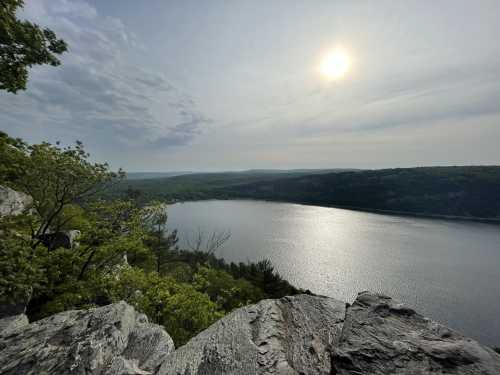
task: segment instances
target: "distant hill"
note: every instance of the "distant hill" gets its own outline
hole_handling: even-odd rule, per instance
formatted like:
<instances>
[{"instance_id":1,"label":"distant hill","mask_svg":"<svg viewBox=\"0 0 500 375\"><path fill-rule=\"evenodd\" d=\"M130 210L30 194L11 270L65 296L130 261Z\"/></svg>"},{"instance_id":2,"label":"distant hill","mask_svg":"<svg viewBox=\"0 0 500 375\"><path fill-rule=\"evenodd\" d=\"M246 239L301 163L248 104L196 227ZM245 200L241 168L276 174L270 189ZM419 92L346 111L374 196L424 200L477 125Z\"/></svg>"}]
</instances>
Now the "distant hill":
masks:
<instances>
[{"instance_id":1,"label":"distant hill","mask_svg":"<svg viewBox=\"0 0 500 375\"><path fill-rule=\"evenodd\" d=\"M152 199L171 200L189 200L217 198L224 198L221 194L220 189L245 184L275 180L283 178L287 178L326 173L331 173L343 171L354 171L354 169L304 169L288 170L258 169L242 171L230 172L192 173L186 172L179 175L172 174L164 176L160 176L152 173L134 173L128 174L129 177L121 183L112 187L107 191L106 196L115 198L131 190L141 191L142 195L141 199L145 202ZM217 196L213 195L217 192Z\"/></svg>"},{"instance_id":2,"label":"distant hill","mask_svg":"<svg viewBox=\"0 0 500 375\"><path fill-rule=\"evenodd\" d=\"M287 175L294 174L311 174L335 172L346 171L354 171L358 169L336 168L338 169L260 169L254 169L239 171L202 172L185 171L169 172L127 172L126 177L127 180L137 180L159 178L166 178L191 174L202 175L212 175L216 174L218 175L225 174L232 175L236 174L245 175L276 175L283 174Z\"/></svg>"},{"instance_id":3,"label":"distant hill","mask_svg":"<svg viewBox=\"0 0 500 375\"><path fill-rule=\"evenodd\" d=\"M308 175L293 178L275 179L271 181L260 181L237 186L225 187L218 192L222 196L305 203L307 204L339 206L372 210L378 210L428 215L457 216L469 218L477 218L500 219L500 166L467 166L465 167L429 167L390 169Z\"/></svg>"},{"instance_id":4,"label":"distant hill","mask_svg":"<svg viewBox=\"0 0 500 375\"><path fill-rule=\"evenodd\" d=\"M114 197L125 194L127 190L141 191L143 203L155 198L168 201L185 200L220 199L256 199L373 210L413 214L470 218L485 218L500 221L500 166L459 166L457 167L429 167L370 170L251 170L239 172L193 173L169 177L127 180L108 191L108 195Z\"/></svg>"},{"instance_id":5,"label":"distant hill","mask_svg":"<svg viewBox=\"0 0 500 375\"><path fill-rule=\"evenodd\" d=\"M317 174L334 173L352 171L358 171L361 169L345 168L335 168L331 169L252 169L239 172L244 173L255 174L260 173L264 174L266 173L279 175L281 173L289 175L292 174Z\"/></svg>"},{"instance_id":6,"label":"distant hill","mask_svg":"<svg viewBox=\"0 0 500 375\"><path fill-rule=\"evenodd\" d=\"M183 171L179 171L181 172L129 172L125 175L127 180L148 179L157 178L171 177L175 176L189 174L193 172Z\"/></svg>"}]
</instances>

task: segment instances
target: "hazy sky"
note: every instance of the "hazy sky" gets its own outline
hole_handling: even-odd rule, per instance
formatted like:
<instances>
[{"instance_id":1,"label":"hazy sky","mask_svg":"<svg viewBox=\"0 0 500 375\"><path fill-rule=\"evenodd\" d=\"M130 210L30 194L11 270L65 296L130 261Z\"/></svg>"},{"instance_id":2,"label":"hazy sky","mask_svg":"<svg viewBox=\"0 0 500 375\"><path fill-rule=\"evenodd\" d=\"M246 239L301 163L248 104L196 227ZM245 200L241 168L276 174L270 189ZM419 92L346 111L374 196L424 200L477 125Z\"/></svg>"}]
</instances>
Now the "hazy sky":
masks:
<instances>
[{"instance_id":1,"label":"hazy sky","mask_svg":"<svg viewBox=\"0 0 500 375\"><path fill-rule=\"evenodd\" d=\"M51 28L69 43L70 51L63 56L61 67L33 68L27 92L18 94L0 93L0 129L31 142L83 140L95 159L132 171L205 170L261 168L379 167L462 164L500 164L500 0L405 1L223 0L172 1L162 0L27 0L22 16ZM329 80L317 71L323 57L341 46L351 61L350 69L341 79Z\"/></svg>"}]
</instances>

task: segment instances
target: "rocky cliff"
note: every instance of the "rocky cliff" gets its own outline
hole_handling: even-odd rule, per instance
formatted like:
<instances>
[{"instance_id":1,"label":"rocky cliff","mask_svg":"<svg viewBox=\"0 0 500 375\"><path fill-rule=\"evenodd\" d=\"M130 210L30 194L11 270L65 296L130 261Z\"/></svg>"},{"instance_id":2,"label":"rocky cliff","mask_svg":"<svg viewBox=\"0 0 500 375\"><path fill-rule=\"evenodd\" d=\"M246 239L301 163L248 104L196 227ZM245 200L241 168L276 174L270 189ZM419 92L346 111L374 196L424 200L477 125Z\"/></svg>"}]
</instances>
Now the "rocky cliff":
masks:
<instances>
[{"instance_id":1,"label":"rocky cliff","mask_svg":"<svg viewBox=\"0 0 500 375\"><path fill-rule=\"evenodd\" d=\"M351 305L326 297L302 295L274 300L267 300L237 310L220 320L175 351L171 338L161 327L148 323L146 318L124 302L89 310L69 311L29 324L25 316L20 315L0 320L0 374L11 374L340 374L500 374L500 354L423 316L385 296L364 292Z\"/></svg>"}]
</instances>

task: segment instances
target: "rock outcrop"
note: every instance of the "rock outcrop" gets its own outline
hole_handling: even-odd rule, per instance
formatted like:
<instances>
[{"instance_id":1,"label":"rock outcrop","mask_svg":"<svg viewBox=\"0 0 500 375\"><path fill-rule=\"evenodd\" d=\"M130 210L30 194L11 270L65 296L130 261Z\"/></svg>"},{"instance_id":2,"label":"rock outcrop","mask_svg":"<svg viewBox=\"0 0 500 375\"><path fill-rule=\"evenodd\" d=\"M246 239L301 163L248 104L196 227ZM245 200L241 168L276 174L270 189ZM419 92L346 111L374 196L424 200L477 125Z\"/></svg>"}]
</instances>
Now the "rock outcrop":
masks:
<instances>
[{"instance_id":1,"label":"rock outcrop","mask_svg":"<svg viewBox=\"0 0 500 375\"><path fill-rule=\"evenodd\" d=\"M6 319L11 320L0 333L0 373L4 375L25 374L146 374L155 373L162 361L174 348L172 338L159 326L148 323L145 315L137 313L134 308L123 302L95 309L76 311L67 311L30 324L25 324L21 321L13 323L13 317L0 320L0 328Z\"/></svg>"},{"instance_id":2,"label":"rock outcrop","mask_svg":"<svg viewBox=\"0 0 500 375\"><path fill-rule=\"evenodd\" d=\"M0 217L7 216L16 216L29 209L33 202L32 197L22 192L14 190L8 187L0 185ZM78 230L69 230L65 231L48 232L38 236L42 243L51 250L61 247L69 249L78 246L78 242L75 242L82 233Z\"/></svg>"},{"instance_id":3,"label":"rock outcrop","mask_svg":"<svg viewBox=\"0 0 500 375\"><path fill-rule=\"evenodd\" d=\"M326 297L302 295L273 300L267 300L236 310L201 333L176 351L168 334L158 326L148 323L146 318L124 302L85 311L68 311L31 324L21 315L0 321L0 374L169 374L334 374L338 375L405 374L500 374L500 355L488 348L416 313L411 309L385 296L364 292L351 305Z\"/></svg>"},{"instance_id":4,"label":"rock outcrop","mask_svg":"<svg viewBox=\"0 0 500 375\"><path fill-rule=\"evenodd\" d=\"M8 336L11 332L29 324L27 316L23 312L22 314L11 316L4 318L0 319L0 336Z\"/></svg>"},{"instance_id":5,"label":"rock outcrop","mask_svg":"<svg viewBox=\"0 0 500 375\"><path fill-rule=\"evenodd\" d=\"M390 297L364 292L359 294L353 305L348 308L340 341L334 351L332 357L333 373L338 375L357 374L383 375L392 374L500 374L500 355L492 350L438 323L420 315L410 308L394 301Z\"/></svg>"},{"instance_id":6,"label":"rock outcrop","mask_svg":"<svg viewBox=\"0 0 500 375\"><path fill-rule=\"evenodd\" d=\"M0 185L0 217L10 215L17 215L21 213L26 209L32 204L32 199L30 196L7 187Z\"/></svg>"},{"instance_id":7,"label":"rock outcrop","mask_svg":"<svg viewBox=\"0 0 500 375\"><path fill-rule=\"evenodd\" d=\"M166 358L157 374L330 374L331 365L330 353L340 338L345 314L345 303L329 298L300 295L276 300L265 300L255 305L239 309L217 322Z\"/></svg>"}]
</instances>

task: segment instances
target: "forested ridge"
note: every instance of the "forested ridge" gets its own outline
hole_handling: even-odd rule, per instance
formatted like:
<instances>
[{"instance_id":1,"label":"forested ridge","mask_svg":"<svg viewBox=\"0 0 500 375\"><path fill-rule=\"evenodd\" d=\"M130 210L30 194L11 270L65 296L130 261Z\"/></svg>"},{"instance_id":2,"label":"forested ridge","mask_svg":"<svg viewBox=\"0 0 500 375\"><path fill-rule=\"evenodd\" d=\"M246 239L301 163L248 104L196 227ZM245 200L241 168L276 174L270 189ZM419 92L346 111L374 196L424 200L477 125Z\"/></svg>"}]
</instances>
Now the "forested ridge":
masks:
<instances>
[{"instance_id":1,"label":"forested ridge","mask_svg":"<svg viewBox=\"0 0 500 375\"><path fill-rule=\"evenodd\" d=\"M269 182L260 182L222 189L225 193L236 197L287 201L323 205L332 205L366 209L395 211L428 215L460 216L462 217L500 219L500 166L458 166L456 167L428 167L388 169L313 175L287 179L280 179Z\"/></svg>"},{"instance_id":2,"label":"forested ridge","mask_svg":"<svg viewBox=\"0 0 500 375\"><path fill-rule=\"evenodd\" d=\"M296 177L333 172L345 171L349 169L296 169L294 170L252 170L232 172L192 173L181 175L176 175L171 177L126 179L117 184L111 185L102 194L103 198L111 199L122 196L124 194L133 192L137 195L139 200L144 203L152 199L159 199L163 201L192 200L197 200L230 197L226 191L227 188L253 183L268 181L273 181L282 178Z\"/></svg>"},{"instance_id":3,"label":"forested ridge","mask_svg":"<svg viewBox=\"0 0 500 375\"><path fill-rule=\"evenodd\" d=\"M255 172L196 174L159 179L149 179L129 181L116 185L105 194L111 197L135 190L148 199L160 199L168 201L210 199L257 199L329 206L338 206L361 209L391 211L412 214L473 218L500 219L500 166L450 166L448 167L427 167L348 171L338 170L333 172L317 171L310 173L306 170L264 174Z\"/></svg>"}]
</instances>

